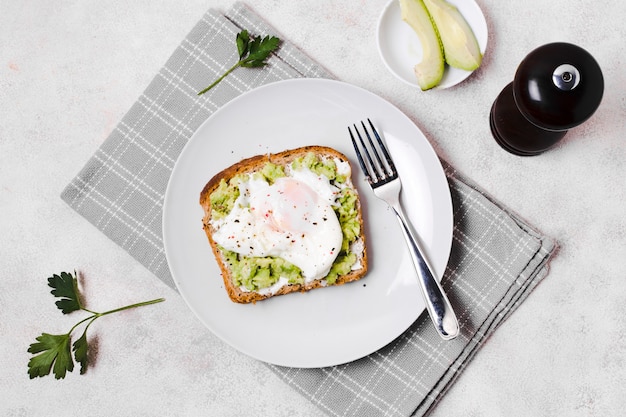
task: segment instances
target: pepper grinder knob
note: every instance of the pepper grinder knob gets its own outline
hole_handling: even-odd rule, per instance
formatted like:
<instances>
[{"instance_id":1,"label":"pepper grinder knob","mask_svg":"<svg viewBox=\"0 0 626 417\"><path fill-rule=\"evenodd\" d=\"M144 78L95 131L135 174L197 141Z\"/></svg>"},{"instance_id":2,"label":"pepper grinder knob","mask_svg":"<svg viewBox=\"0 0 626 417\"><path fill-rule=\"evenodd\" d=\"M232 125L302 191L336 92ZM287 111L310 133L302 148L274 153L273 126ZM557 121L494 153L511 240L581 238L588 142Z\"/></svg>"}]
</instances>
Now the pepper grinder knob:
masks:
<instances>
[{"instance_id":1,"label":"pepper grinder knob","mask_svg":"<svg viewBox=\"0 0 626 417\"><path fill-rule=\"evenodd\" d=\"M534 50L526 56L517 69L514 80L505 87L493 103L490 115L490 125L493 136L500 146L514 154L524 156L538 155L549 149L564 137L568 130L585 122L599 107L603 95L604 85L602 73L596 61L587 51L573 44L558 42L544 45Z\"/></svg>"}]
</instances>

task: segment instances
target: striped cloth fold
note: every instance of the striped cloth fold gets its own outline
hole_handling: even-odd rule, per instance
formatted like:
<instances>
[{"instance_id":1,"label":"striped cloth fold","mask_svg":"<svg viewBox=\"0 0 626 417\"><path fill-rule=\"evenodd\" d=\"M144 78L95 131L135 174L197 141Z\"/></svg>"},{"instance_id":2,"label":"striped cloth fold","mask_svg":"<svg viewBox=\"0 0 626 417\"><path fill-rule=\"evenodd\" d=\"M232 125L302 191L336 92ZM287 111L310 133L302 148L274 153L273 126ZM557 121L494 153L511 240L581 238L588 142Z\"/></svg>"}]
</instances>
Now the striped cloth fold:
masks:
<instances>
[{"instance_id":1,"label":"striped cloth fold","mask_svg":"<svg viewBox=\"0 0 626 417\"><path fill-rule=\"evenodd\" d=\"M442 281L459 317L463 333L456 340L444 342L438 336L424 314L403 334L381 350L349 364L321 369L297 369L268 365L273 372L330 416L424 416L430 411L465 368L482 344L517 307L547 273L547 264L556 250L556 242L541 234L487 195L443 161L453 198L455 223L451 256ZM197 128L214 112L235 97L263 84L298 77L333 77L285 39L264 69L239 68L201 98L195 94L239 60L233 39L242 28L258 35L280 35L244 4L236 3L224 14L210 9L186 37L105 141L60 195L64 201L168 285L176 288L165 259L161 223L164 196L169 177L180 152Z\"/></svg>"}]
</instances>

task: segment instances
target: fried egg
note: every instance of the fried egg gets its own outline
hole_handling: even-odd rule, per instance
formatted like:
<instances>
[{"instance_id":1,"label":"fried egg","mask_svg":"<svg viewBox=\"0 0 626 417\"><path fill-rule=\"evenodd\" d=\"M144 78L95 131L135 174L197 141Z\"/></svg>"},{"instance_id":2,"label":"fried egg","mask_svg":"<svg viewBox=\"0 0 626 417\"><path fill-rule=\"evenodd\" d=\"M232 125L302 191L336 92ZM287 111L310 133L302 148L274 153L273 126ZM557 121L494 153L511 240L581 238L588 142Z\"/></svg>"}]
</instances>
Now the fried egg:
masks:
<instances>
[{"instance_id":1,"label":"fried egg","mask_svg":"<svg viewBox=\"0 0 626 417\"><path fill-rule=\"evenodd\" d=\"M278 178L271 185L263 179L250 177L239 182L240 194L231 212L221 221L214 235L215 241L224 248L246 256L259 257L273 256L282 258L301 269L306 282L322 278L327 275L341 248L343 236L339 221L333 209L338 188L331 185L327 177L318 175L307 169L292 172L291 176Z\"/></svg>"}]
</instances>

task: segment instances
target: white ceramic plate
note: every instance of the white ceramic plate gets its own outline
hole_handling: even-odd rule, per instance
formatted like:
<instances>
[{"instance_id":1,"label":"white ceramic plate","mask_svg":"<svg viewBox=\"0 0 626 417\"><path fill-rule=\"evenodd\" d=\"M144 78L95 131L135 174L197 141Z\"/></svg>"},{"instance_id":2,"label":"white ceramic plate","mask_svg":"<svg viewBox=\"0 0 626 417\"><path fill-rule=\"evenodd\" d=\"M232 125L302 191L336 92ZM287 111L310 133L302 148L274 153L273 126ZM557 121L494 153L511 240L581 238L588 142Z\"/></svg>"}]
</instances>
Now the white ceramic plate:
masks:
<instances>
[{"instance_id":1,"label":"white ceramic plate","mask_svg":"<svg viewBox=\"0 0 626 417\"><path fill-rule=\"evenodd\" d=\"M414 66L422 60L422 48L419 38L412 28L402 20L399 0L390 0L381 14L377 28L377 39L379 53L386 67L395 77L409 85L419 88L413 70ZM483 54L486 50L488 37L488 31L485 18L478 4L472 0L448 0L448 2L456 6L471 27L477 39L480 48ZM466 79L472 72L451 67L447 65L441 83L434 89L444 89L454 86Z\"/></svg>"},{"instance_id":2,"label":"white ceramic plate","mask_svg":"<svg viewBox=\"0 0 626 417\"><path fill-rule=\"evenodd\" d=\"M347 126L369 117L385 137L404 184L403 198L409 216L423 239L436 273L441 278L447 263L451 247L453 222L450 192L441 164L429 143L414 123L390 103L365 90L342 82L320 79L299 79L274 83L253 90L233 100L212 115L197 131L183 150L172 173L164 201L163 228L166 255L175 282L182 296L199 319L216 335L243 353L268 363L296 367L321 367L345 363L365 356L384 346L402 333L425 308L407 249L395 217L383 202L374 197L360 172L349 138ZM359 188L364 210L370 265L369 273L359 281L345 285L276 297L249 305L233 303L227 296L218 267L202 227L203 212L199 204L199 193L213 175L243 158L270 152L275 152L306 145L331 146L349 157L354 169L353 176Z\"/></svg>"}]
</instances>

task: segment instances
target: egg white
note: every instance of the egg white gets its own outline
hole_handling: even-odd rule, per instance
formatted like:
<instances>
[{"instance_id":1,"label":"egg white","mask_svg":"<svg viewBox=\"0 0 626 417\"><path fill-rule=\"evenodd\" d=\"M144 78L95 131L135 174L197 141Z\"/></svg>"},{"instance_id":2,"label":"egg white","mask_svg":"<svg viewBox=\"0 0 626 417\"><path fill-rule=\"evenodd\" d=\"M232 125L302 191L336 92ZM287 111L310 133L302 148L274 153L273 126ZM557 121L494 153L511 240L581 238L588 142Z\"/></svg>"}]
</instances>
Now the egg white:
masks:
<instances>
[{"instance_id":1,"label":"egg white","mask_svg":"<svg viewBox=\"0 0 626 417\"><path fill-rule=\"evenodd\" d=\"M220 222L218 230L214 234L215 241L224 248L246 256L261 257L269 256L280 257L300 268L306 282L322 278L327 275L340 250L343 238L340 223L333 209L338 189L330 183L327 177L318 175L307 169L290 172L290 176L279 178L271 185L262 179L256 179L251 176L239 183L240 194L231 212Z\"/></svg>"}]
</instances>

